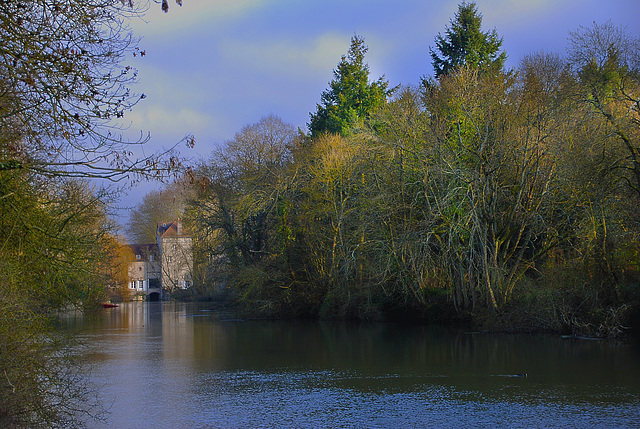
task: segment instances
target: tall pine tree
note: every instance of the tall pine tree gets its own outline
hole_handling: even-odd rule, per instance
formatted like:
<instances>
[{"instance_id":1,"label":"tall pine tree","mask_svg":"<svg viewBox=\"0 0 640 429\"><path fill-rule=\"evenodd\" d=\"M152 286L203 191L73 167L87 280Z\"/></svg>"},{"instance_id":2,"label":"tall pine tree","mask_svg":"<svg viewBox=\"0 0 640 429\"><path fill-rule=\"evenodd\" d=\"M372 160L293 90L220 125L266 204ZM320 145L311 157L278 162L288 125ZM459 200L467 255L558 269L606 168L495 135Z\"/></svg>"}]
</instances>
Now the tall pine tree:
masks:
<instances>
[{"instance_id":1,"label":"tall pine tree","mask_svg":"<svg viewBox=\"0 0 640 429\"><path fill-rule=\"evenodd\" d=\"M502 41L495 29L485 32L481 32L482 16L478 11L475 3L462 2L454 19L450 20L451 26L447 28L444 36L439 33L435 40L435 49L429 48L436 79L447 74L461 66L466 65L476 68L495 70L501 70L507 57L506 52L500 52Z\"/></svg>"},{"instance_id":2,"label":"tall pine tree","mask_svg":"<svg viewBox=\"0 0 640 429\"><path fill-rule=\"evenodd\" d=\"M364 62L364 57L368 49L362 37L356 35L352 38L350 48L347 55L342 57L334 72L334 78L330 83L330 87L322 93L321 103L317 105L317 111L311 114L308 127L312 137L325 133L332 133L346 136L355 128L361 126L363 122L374 109L384 104L394 90L388 88L388 82L382 77L375 82L369 83L369 67Z\"/></svg>"}]
</instances>

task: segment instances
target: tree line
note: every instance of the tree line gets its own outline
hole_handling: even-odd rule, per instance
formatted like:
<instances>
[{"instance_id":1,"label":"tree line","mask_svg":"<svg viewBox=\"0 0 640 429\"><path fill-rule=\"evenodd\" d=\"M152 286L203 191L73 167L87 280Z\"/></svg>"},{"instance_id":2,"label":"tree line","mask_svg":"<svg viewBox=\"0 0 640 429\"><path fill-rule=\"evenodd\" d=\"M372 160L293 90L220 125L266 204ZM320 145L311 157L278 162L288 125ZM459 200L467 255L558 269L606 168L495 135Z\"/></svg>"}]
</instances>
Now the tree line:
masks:
<instances>
[{"instance_id":1,"label":"tree line","mask_svg":"<svg viewBox=\"0 0 640 429\"><path fill-rule=\"evenodd\" d=\"M190 195L183 216L194 234L196 249L192 294L202 297L224 296L254 315L290 317L459 321L490 329L547 329L584 335L617 336L625 334L638 315L639 282L640 112L639 41L611 23L582 27L569 34L567 54L536 53L523 57L515 69L505 69L506 54L496 30L482 31L482 17L474 3L462 3L444 34L439 34L430 52L435 75L422 77L418 85L390 88L384 77L371 82L365 58L367 47L362 37L354 36L308 124L307 133L272 115L244 128L193 169L183 182Z\"/></svg>"}]
</instances>

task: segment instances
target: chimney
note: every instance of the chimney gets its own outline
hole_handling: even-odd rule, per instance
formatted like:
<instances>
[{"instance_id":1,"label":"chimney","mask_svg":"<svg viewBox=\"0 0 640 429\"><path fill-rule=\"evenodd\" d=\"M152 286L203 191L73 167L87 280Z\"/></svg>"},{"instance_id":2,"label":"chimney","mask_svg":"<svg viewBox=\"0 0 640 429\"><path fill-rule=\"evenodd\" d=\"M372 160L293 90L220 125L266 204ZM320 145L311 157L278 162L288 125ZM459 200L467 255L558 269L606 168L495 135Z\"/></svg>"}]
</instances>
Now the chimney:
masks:
<instances>
[{"instance_id":1,"label":"chimney","mask_svg":"<svg viewBox=\"0 0 640 429\"><path fill-rule=\"evenodd\" d=\"M178 218L177 221L177 235L182 235L182 223L180 218Z\"/></svg>"}]
</instances>

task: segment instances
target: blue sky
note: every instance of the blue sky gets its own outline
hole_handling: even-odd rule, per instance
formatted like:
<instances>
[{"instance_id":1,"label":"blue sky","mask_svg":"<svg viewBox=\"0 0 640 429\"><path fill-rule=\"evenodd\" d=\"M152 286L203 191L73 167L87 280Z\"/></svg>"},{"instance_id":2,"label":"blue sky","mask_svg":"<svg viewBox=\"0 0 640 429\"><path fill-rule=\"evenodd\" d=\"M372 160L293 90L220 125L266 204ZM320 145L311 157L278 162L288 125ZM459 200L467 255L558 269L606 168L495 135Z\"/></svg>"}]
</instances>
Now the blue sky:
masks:
<instances>
[{"instance_id":1,"label":"blue sky","mask_svg":"<svg viewBox=\"0 0 640 429\"><path fill-rule=\"evenodd\" d=\"M162 13L159 4L152 4L144 19L131 22L132 29L146 55L131 60L139 72L139 81L133 89L148 96L125 117L131 138L139 137L141 131L151 133L150 149L170 146L189 133L196 136L196 149L183 148L183 155L194 159L207 157L216 146L229 139L244 126L259 121L261 117L271 114L304 129L322 91L327 88L340 57L347 52L353 34L363 36L369 48L366 60L370 67L372 80L384 75L393 86L417 84L421 76L433 74L428 50L437 34L445 30L458 8L459 0L183 0L182 8L170 0L169 14ZM515 67L526 54L540 51L564 53L568 33L579 27L609 21L624 26L636 37L640 37L640 0L477 0L476 4L483 17L483 30L495 28L503 40L503 48L508 54L508 67ZM125 205L135 205L152 185L144 185L122 200Z\"/></svg>"}]
</instances>

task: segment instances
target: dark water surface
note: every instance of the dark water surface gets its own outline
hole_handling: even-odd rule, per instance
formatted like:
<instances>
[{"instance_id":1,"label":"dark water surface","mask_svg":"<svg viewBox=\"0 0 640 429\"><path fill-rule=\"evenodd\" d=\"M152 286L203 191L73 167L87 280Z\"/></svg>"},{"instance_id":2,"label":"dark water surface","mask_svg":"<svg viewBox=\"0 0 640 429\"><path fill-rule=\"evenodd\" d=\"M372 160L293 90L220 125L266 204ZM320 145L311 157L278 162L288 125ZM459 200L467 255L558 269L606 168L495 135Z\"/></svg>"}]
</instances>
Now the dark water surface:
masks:
<instances>
[{"instance_id":1,"label":"dark water surface","mask_svg":"<svg viewBox=\"0 0 640 429\"><path fill-rule=\"evenodd\" d=\"M374 428L481 427L535 428L562 427L640 428L640 351L635 347L614 342L570 339L543 335L495 335L454 332L439 328L398 326L393 324L362 324L274 321L240 321L192 303L129 303L103 312L98 322L85 322L81 317L69 316L69 327L80 330L92 368L91 380L99 389L100 400L109 408L108 423L90 423L94 427L135 428Z\"/></svg>"}]
</instances>

